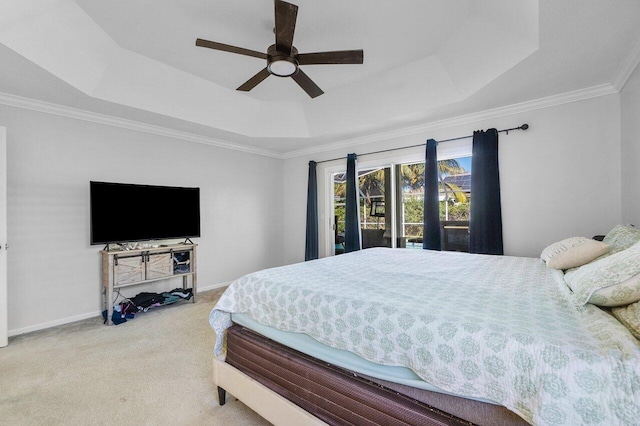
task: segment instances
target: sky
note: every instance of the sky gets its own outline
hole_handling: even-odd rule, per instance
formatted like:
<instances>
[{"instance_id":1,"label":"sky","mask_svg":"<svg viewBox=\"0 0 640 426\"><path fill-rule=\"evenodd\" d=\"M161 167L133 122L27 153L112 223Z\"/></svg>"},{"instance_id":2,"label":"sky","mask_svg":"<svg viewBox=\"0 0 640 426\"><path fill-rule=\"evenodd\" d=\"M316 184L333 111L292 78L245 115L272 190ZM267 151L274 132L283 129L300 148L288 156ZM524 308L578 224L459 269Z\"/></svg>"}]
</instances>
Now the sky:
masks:
<instances>
[{"instance_id":1,"label":"sky","mask_svg":"<svg viewBox=\"0 0 640 426\"><path fill-rule=\"evenodd\" d=\"M471 172L471 156L467 157L459 158L456 159L462 168L463 168L469 172Z\"/></svg>"}]
</instances>

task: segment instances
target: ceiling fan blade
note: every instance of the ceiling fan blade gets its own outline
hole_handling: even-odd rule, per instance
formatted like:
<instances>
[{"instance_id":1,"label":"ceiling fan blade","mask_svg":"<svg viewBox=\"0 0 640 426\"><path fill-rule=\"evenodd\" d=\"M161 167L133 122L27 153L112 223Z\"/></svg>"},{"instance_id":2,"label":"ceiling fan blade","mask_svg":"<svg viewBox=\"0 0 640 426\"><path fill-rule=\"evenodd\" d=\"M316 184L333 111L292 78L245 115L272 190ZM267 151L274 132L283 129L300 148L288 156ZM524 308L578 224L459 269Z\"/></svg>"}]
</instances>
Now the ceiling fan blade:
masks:
<instances>
[{"instance_id":1,"label":"ceiling fan blade","mask_svg":"<svg viewBox=\"0 0 640 426\"><path fill-rule=\"evenodd\" d=\"M339 51L323 52L299 54L297 58L299 65L330 64L363 64L363 50L346 50L344 51Z\"/></svg>"},{"instance_id":2,"label":"ceiling fan blade","mask_svg":"<svg viewBox=\"0 0 640 426\"><path fill-rule=\"evenodd\" d=\"M267 59L266 53L259 52L225 44L206 40L198 38L196 41L196 46L204 47L212 49L245 55L259 58L263 59Z\"/></svg>"},{"instance_id":3,"label":"ceiling fan blade","mask_svg":"<svg viewBox=\"0 0 640 426\"><path fill-rule=\"evenodd\" d=\"M276 49L277 51L285 53L288 55L291 53L297 16L298 6L279 0L275 0L275 27Z\"/></svg>"},{"instance_id":4,"label":"ceiling fan blade","mask_svg":"<svg viewBox=\"0 0 640 426\"><path fill-rule=\"evenodd\" d=\"M265 66L265 68L252 77L239 87L238 86L237 90L242 91L249 91L251 90L270 75L268 70Z\"/></svg>"},{"instance_id":5,"label":"ceiling fan blade","mask_svg":"<svg viewBox=\"0 0 640 426\"><path fill-rule=\"evenodd\" d=\"M297 72L291 76L306 93L312 98L322 95L324 92L299 68Z\"/></svg>"}]
</instances>

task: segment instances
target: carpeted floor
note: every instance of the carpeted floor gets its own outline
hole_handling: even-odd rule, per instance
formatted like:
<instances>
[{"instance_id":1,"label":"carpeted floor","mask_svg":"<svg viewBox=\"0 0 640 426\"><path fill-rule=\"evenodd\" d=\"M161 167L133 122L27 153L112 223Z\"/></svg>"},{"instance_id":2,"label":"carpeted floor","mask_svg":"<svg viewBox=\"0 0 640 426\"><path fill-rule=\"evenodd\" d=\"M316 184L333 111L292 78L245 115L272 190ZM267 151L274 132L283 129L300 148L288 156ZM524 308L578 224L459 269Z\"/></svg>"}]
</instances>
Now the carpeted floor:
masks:
<instances>
[{"instance_id":1,"label":"carpeted floor","mask_svg":"<svg viewBox=\"0 0 640 426\"><path fill-rule=\"evenodd\" d=\"M218 405L215 387L212 382L212 352L215 335L208 322L208 315L224 288L199 294L197 303L183 302L142 313L126 323L110 327L103 325L102 318L95 318L11 338L7 347L0 349L0 423L10 425L240 425L269 425L266 421L231 396L223 408Z\"/></svg>"}]
</instances>

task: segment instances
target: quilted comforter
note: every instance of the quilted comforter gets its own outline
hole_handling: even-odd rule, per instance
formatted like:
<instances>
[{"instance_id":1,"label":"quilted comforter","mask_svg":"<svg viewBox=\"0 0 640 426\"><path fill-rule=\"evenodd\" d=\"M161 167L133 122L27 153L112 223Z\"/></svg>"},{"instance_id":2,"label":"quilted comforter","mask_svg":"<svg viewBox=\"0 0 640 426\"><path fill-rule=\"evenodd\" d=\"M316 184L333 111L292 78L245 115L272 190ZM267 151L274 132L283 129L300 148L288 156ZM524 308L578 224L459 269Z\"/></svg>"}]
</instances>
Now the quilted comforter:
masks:
<instances>
[{"instance_id":1,"label":"quilted comforter","mask_svg":"<svg viewBox=\"0 0 640 426\"><path fill-rule=\"evenodd\" d=\"M560 271L548 269L540 259L403 249L374 248L339 256L264 270L241 277L229 286L210 314L210 323L217 335L215 355L224 354L224 331L231 325L230 312L246 313L260 323L285 331L305 333L324 344L353 352L371 362L409 367L424 380L442 389L459 395L492 400L517 413L530 423L538 425L571 425L584 424L619 425L640 424L640 344L615 318L593 305L578 306Z\"/></svg>"}]
</instances>

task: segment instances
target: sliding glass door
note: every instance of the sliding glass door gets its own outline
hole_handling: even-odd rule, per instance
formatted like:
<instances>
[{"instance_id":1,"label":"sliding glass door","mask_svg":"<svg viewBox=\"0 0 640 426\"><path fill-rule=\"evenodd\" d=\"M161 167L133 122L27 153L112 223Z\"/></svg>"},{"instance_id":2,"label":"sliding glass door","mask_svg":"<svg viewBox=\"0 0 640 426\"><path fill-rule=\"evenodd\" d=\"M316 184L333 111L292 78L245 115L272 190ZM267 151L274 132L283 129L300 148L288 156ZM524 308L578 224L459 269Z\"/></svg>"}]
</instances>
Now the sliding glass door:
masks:
<instances>
[{"instance_id":1,"label":"sliding glass door","mask_svg":"<svg viewBox=\"0 0 640 426\"><path fill-rule=\"evenodd\" d=\"M376 168L358 170L359 216L363 249L374 247L391 247L392 214L388 206L392 206L391 173L391 167L380 167ZM334 234L335 254L344 254L345 207L346 171L333 174L334 210Z\"/></svg>"},{"instance_id":2,"label":"sliding glass door","mask_svg":"<svg viewBox=\"0 0 640 426\"><path fill-rule=\"evenodd\" d=\"M362 235L362 248L381 247L390 247L422 249L423 226L424 172L424 162L412 162L358 170L359 206L360 227ZM442 250L469 252L469 214L471 202L471 156L438 161L439 176L440 221L442 240ZM344 253L346 171L332 174L334 227L333 238L336 254Z\"/></svg>"}]
</instances>

